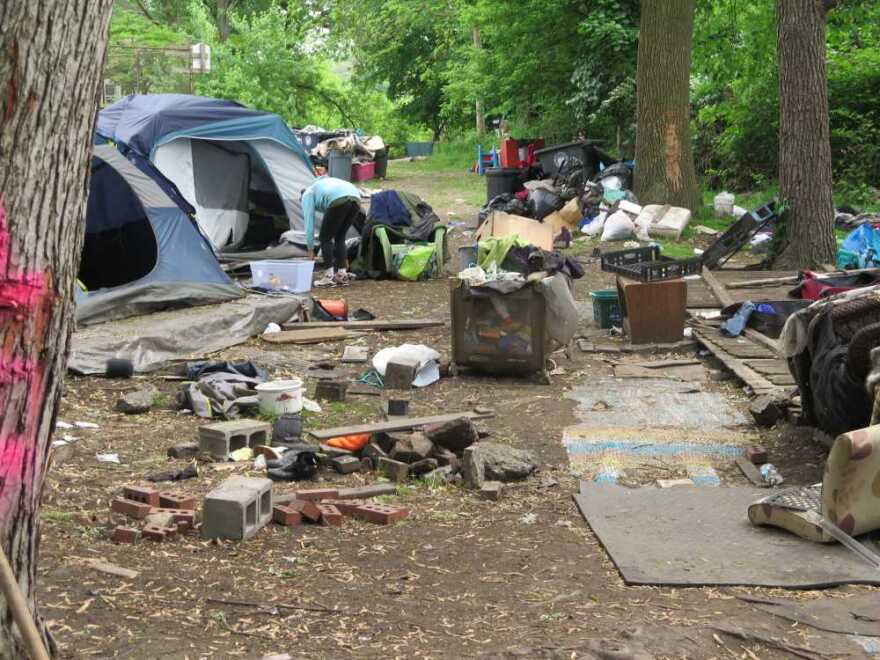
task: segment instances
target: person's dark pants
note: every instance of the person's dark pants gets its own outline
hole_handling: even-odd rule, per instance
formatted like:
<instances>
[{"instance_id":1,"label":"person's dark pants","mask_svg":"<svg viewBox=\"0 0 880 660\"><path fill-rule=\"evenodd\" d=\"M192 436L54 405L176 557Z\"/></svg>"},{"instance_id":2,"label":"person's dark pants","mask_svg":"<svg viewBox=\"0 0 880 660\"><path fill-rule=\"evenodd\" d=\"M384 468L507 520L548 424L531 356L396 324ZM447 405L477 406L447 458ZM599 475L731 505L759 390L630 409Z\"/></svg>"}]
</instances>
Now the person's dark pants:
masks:
<instances>
[{"instance_id":1,"label":"person's dark pants","mask_svg":"<svg viewBox=\"0 0 880 660\"><path fill-rule=\"evenodd\" d=\"M325 212L319 234L319 239L322 259L326 268L333 266L336 270L346 268L347 262L347 252L345 242L346 235L350 227L361 212L360 202L349 198L332 205Z\"/></svg>"}]
</instances>

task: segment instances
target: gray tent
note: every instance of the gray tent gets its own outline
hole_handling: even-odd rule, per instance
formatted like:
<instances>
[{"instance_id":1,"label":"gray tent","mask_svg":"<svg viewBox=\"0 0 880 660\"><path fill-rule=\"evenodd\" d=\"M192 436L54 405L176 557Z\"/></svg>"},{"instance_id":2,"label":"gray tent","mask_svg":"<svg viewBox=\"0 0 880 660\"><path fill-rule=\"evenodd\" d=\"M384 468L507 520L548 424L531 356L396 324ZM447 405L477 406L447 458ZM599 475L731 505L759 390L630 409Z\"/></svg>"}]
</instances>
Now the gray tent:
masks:
<instances>
[{"instance_id":1,"label":"gray tent","mask_svg":"<svg viewBox=\"0 0 880 660\"><path fill-rule=\"evenodd\" d=\"M220 302L239 298L243 291L223 271L209 242L184 208L185 202L172 200L173 186L145 160L135 166L113 146L95 146L88 203L86 230L77 294L77 320L84 325L172 308Z\"/></svg>"}]
</instances>

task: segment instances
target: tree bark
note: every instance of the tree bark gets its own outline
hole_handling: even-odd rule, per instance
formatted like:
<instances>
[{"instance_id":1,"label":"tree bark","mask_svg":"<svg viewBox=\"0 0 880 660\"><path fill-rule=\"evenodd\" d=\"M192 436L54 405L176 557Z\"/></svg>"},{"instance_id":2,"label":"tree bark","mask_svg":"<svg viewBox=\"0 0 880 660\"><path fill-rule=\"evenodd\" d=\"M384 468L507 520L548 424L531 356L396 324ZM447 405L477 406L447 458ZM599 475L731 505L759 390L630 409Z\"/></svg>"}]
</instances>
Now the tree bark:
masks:
<instances>
[{"instance_id":1,"label":"tree bark","mask_svg":"<svg viewBox=\"0 0 880 660\"><path fill-rule=\"evenodd\" d=\"M482 98L478 95L475 101L476 129L478 137L484 135L486 131L485 117L483 111L483 107ZM476 26L472 30L473 44L477 51L482 50L482 45L480 28Z\"/></svg>"},{"instance_id":2,"label":"tree bark","mask_svg":"<svg viewBox=\"0 0 880 660\"><path fill-rule=\"evenodd\" d=\"M788 268L814 267L835 261L834 214L832 195L832 174L829 109L826 68L826 3L821 0L777 0L779 90L780 104L779 173L780 196L785 206L783 215L784 243L774 263L779 267Z\"/></svg>"},{"instance_id":3,"label":"tree bark","mask_svg":"<svg viewBox=\"0 0 880 660\"><path fill-rule=\"evenodd\" d=\"M93 126L99 95L112 0L0 0L0 539L27 603L33 611L39 531L38 509L48 460L49 438L53 428L66 365L73 314L73 287L81 254ZM7 603L0 595L0 658L25 658ZM43 625L44 638L51 643Z\"/></svg>"},{"instance_id":4,"label":"tree bark","mask_svg":"<svg viewBox=\"0 0 880 660\"><path fill-rule=\"evenodd\" d=\"M689 101L691 57L695 7L695 0L642 0L637 67L637 108L638 118L636 146L635 193L641 204L667 204L697 210L701 205L701 196L696 176L691 142Z\"/></svg>"}]
</instances>

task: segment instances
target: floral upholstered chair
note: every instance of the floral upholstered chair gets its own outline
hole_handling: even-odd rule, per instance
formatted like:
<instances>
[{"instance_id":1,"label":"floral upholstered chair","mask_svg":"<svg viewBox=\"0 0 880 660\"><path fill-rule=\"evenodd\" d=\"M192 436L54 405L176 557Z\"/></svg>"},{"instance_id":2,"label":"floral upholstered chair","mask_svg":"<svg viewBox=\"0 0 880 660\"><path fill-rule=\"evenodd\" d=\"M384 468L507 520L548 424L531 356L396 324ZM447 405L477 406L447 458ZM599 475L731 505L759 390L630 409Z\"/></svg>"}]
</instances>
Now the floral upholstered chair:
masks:
<instances>
[{"instance_id":1,"label":"floral upholstered chair","mask_svg":"<svg viewBox=\"0 0 880 660\"><path fill-rule=\"evenodd\" d=\"M857 536L880 528L880 424L842 434L837 438L827 459L822 483L807 487L790 488L761 499L749 506L748 513L750 521L754 524L780 527L809 540L826 543L833 541L832 537L816 523L815 514L821 515L851 536Z\"/></svg>"}]
</instances>

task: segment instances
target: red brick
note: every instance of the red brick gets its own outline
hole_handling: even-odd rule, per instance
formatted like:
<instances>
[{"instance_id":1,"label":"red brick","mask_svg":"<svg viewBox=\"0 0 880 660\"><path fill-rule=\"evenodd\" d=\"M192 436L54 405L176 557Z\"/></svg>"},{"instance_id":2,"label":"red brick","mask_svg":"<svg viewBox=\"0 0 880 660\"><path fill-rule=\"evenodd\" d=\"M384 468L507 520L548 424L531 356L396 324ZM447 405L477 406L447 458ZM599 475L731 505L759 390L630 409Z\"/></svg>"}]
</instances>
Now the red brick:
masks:
<instances>
[{"instance_id":1,"label":"red brick","mask_svg":"<svg viewBox=\"0 0 880 660\"><path fill-rule=\"evenodd\" d=\"M327 499L334 500L338 498L338 490L334 488L329 488L325 489L319 489L301 490L296 492L296 500L319 501Z\"/></svg>"},{"instance_id":2,"label":"red brick","mask_svg":"<svg viewBox=\"0 0 880 660\"><path fill-rule=\"evenodd\" d=\"M155 507L151 509L150 513L167 513L172 515L174 521L178 526L180 532L184 532L193 527L196 521L196 514L194 510L190 510L174 508L159 508Z\"/></svg>"},{"instance_id":3,"label":"red brick","mask_svg":"<svg viewBox=\"0 0 880 660\"><path fill-rule=\"evenodd\" d=\"M288 526L296 526L302 524L302 515L300 512L289 506L283 505L275 505L273 508L273 521L281 525Z\"/></svg>"},{"instance_id":4,"label":"red brick","mask_svg":"<svg viewBox=\"0 0 880 660\"><path fill-rule=\"evenodd\" d=\"M171 509L196 510L196 498L190 494L182 493L178 493L171 491L163 491L159 493L159 501L158 506Z\"/></svg>"},{"instance_id":5,"label":"red brick","mask_svg":"<svg viewBox=\"0 0 880 660\"><path fill-rule=\"evenodd\" d=\"M304 500L296 499L289 503L288 508L300 513L305 518L313 522L318 522L321 516L321 512L316 503L310 500Z\"/></svg>"},{"instance_id":6,"label":"red brick","mask_svg":"<svg viewBox=\"0 0 880 660\"><path fill-rule=\"evenodd\" d=\"M337 507L331 504L319 504L318 507L321 513L321 524L328 526L340 526L343 521L343 515Z\"/></svg>"},{"instance_id":7,"label":"red brick","mask_svg":"<svg viewBox=\"0 0 880 660\"><path fill-rule=\"evenodd\" d=\"M123 487L123 498L147 504L151 506L159 506L159 490L128 485Z\"/></svg>"},{"instance_id":8,"label":"red brick","mask_svg":"<svg viewBox=\"0 0 880 660\"><path fill-rule=\"evenodd\" d=\"M357 518L378 524L389 525L408 516L408 511L400 507L379 504L367 503L362 503L358 508L354 509L352 515Z\"/></svg>"},{"instance_id":9,"label":"red brick","mask_svg":"<svg viewBox=\"0 0 880 660\"><path fill-rule=\"evenodd\" d=\"M768 452L762 445L753 445L746 448L746 454L749 461L755 465L764 465L768 460Z\"/></svg>"},{"instance_id":10,"label":"red brick","mask_svg":"<svg viewBox=\"0 0 880 660\"><path fill-rule=\"evenodd\" d=\"M118 543L134 543L138 540L139 533L137 529L120 526L117 526L112 532L110 537L113 542Z\"/></svg>"},{"instance_id":11,"label":"red brick","mask_svg":"<svg viewBox=\"0 0 880 660\"><path fill-rule=\"evenodd\" d=\"M350 499L348 500L333 500L332 503L344 516L351 516L356 508L364 505L364 500L356 500Z\"/></svg>"},{"instance_id":12,"label":"red brick","mask_svg":"<svg viewBox=\"0 0 880 660\"><path fill-rule=\"evenodd\" d=\"M166 540L171 540L176 534L176 528L166 528L150 524L143 527L142 534L143 538L157 542L162 542Z\"/></svg>"},{"instance_id":13,"label":"red brick","mask_svg":"<svg viewBox=\"0 0 880 660\"><path fill-rule=\"evenodd\" d=\"M122 498L116 498L111 505L111 511L122 514L139 520L145 518L151 511L152 507L148 504Z\"/></svg>"}]
</instances>

